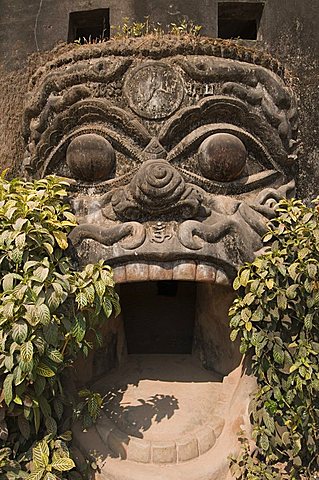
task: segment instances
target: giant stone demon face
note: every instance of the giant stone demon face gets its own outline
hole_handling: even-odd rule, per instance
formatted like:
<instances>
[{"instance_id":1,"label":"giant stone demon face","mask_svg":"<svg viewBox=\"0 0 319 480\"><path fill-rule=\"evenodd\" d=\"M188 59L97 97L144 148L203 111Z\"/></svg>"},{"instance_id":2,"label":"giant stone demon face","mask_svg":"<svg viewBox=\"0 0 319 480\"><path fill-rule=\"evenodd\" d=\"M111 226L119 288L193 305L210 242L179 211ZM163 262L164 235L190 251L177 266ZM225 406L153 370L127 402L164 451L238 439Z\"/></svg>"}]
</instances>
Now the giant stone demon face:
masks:
<instances>
[{"instance_id":1,"label":"giant stone demon face","mask_svg":"<svg viewBox=\"0 0 319 480\"><path fill-rule=\"evenodd\" d=\"M267 57L223 42L198 39L175 45L175 40L137 39L123 49L114 40L105 44L76 47L40 68L32 78L25 114L24 132L26 143L25 170L31 178L54 173L69 179L72 202L79 224L70 235L82 264L103 259L113 266L117 282L122 283L123 315L109 321L103 333L107 347L102 353L102 367L106 370L120 364L120 369L107 372L96 389L108 398L104 412L88 438L96 440L105 462L96 478L175 480L229 479L227 456L238 448L237 434L242 425L249 434L248 397L255 386L253 379L245 375L237 347L230 341L227 312L234 295L229 285L239 265L251 260L262 247L262 237L279 199L293 193L297 140L297 116L295 102L284 82L278 64ZM191 354L201 359L199 368L188 359L176 360L180 369L175 376L169 367L175 360L160 360L160 374L153 374L151 359L125 361L125 339L133 330L133 339L145 337L153 352L157 333L164 345L191 338ZM172 329L178 325L163 306L184 305L187 294L171 299L152 294L153 280L171 280L194 296L185 303L195 311L193 332L188 333L185 323L186 310L174 311L181 327L175 335ZM90 368L88 359L80 373L82 383L89 369L99 374L96 354ZM155 420L136 432L136 419L153 418L149 410L156 411ZM81 431L74 436L85 451L93 446ZM125 299L137 312L130 323L125 309ZM134 324L139 314L144 319L140 331ZM149 295L146 311L139 308L146 298L140 293ZM165 411L157 424L159 403ZM139 287L133 284L134 295L127 282L141 282ZM175 403L166 406L168 392ZM117 463L117 456L128 461ZM134 362L139 366L135 377Z\"/></svg>"},{"instance_id":2,"label":"giant stone demon face","mask_svg":"<svg viewBox=\"0 0 319 480\"><path fill-rule=\"evenodd\" d=\"M25 167L30 176L39 177L53 173L70 179L73 205L80 225L70 235L83 263L103 258L115 267L120 281L128 281L125 271L131 264L138 265L139 280L150 279L149 267L157 267L156 278L177 278L181 260L191 265L190 280L227 282L244 261L249 261L262 246L261 237L279 199L292 193L294 188L293 176L297 130L296 108L294 100L281 77L282 73L275 62L247 51L213 45L201 52L200 42L188 55L176 54L173 43L169 51L137 55L141 50L119 53L111 45L87 46L62 56L38 70L31 81L29 98L25 113L25 136L27 143Z\"/></svg>"}]
</instances>

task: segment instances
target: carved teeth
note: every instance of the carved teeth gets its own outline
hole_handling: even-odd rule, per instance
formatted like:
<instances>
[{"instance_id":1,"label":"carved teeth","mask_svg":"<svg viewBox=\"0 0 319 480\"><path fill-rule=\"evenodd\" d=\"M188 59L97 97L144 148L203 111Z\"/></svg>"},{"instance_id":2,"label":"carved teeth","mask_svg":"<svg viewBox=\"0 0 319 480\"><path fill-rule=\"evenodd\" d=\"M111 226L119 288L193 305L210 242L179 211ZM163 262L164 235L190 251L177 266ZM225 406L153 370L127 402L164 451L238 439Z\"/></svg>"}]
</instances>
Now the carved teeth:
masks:
<instances>
[{"instance_id":1,"label":"carved teeth","mask_svg":"<svg viewBox=\"0 0 319 480\"><path fill-rule=\"evenodd\" d=\"M195 261L184 261L180 260L173 262L166 262L161 264L151 263L153 264L143 263L132 263L122 266L114 267L114 278L116 283L120 283L144 281L171 280L177 280L203 282L207 282L227 286L232 284L230 280L222 269L218 269L211 265L204 263L197 264Z\"/></svg>"},{"instance_id":2,"label":"carved teeth","mask_svg":"<svg viewBox=\"0 0 319 480\"><path fill-rule=\"evenodd\" d=\"M216 280L215 283L221 285L230 285L230 281L226 275L224 271L219 269L217 272L216 276Z\"/></svg>"}]
</instances>

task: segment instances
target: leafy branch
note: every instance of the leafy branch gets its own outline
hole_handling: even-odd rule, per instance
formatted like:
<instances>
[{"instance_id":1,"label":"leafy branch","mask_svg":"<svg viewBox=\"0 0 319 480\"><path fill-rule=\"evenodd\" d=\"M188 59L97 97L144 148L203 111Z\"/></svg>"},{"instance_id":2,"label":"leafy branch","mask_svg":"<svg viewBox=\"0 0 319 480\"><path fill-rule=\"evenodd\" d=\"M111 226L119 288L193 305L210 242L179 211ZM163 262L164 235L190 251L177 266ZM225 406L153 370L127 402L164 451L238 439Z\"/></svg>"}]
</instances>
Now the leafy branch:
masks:
<instances>
[{"instance_id":1,"label":"leafy branch","mask_svg":"<svg viewBox=\"0 0 319 480\"><path fill-rule=\"evenodd\" d=\"M231 338L233 342L240 334L242 354L251 355L253 372L257 379L259 387L251 402L251 417L254 428L253 435L257 448L255 455L259 463L270 468L275 479L278 474L278 466L285 466L280 478L291 479L312 478L319 469L319 287L318 277L319 269L319 218L318 207L309 208L298 200L282 200L277 210L278 216L269 224L269 230L264 239L265 243L273 242L271 247L267 247L264 255L242 268L234 282L234 287L238 292L238 296L230 310ZM232 460L233 469L238 479L255 478L266 478L260 473L249 476L255 468L246 446L241 458Z\"/></svg>"},{"instance_id":2,"label":"leafy branch","mask_svg":"<svg viewBox=\"0 0 319 480\"><path fill-rule=\"evenodd\" d=\"M63 386L63 373L72 366L80 354L87 356L92 345L91 336L101 342L99 328L113 313L118 314L120 309L118 296L115 292L111 268L101 262L94 265L87 265L82 271L78 271L71 257L67 255L68 243L67 236L76 223L69 206L65 201L67 184L52 176L32 183L17 179L8 182L3 174L0 178L0 267L1 271L0 296L0 434L4 449L0 450L0 457L7 467L7 479L19 464L22 470L27 471L28 460L22 456L33 449L35 467L28 480L44 478L48 480L59 478L59 473L73 468L71 459L57 460L55 453L51 459L48 450L50 444L54 448L66 418L66 407L71 405ZM38 454L41 449L42 461Z\"/></svg>"}]
</instances>

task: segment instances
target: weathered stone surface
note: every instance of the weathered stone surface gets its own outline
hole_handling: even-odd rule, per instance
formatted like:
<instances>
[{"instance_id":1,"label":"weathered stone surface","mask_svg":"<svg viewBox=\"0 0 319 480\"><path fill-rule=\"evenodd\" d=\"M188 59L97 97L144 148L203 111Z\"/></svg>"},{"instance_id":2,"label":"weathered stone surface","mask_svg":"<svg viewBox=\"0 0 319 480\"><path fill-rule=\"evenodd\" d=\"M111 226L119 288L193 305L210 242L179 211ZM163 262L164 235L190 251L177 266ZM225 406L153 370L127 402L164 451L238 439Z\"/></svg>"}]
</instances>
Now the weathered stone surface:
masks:
<instances>
[{"instance_id":1,"label":"weathered stone surface","mask_svg":"<svg viewBox=\"0 0 319 480\"><path fill-rule=\"evenodd\" d=\"M66 154L66 162L74 176L86 182L102 181L107 179L114 168L115 156L114 150L110 143L104 138L96 134L87 133L74 138L69 145Z\"/></svg>"},{"instance_id":2,"label":"weathered stone surface","mask_svg":"<svg viewBox=\"0 0 319 480\"><path fill-rule=\"evenodd\" d=\"M225 133L218 133L208 137L201 145L199 152L199 166L204 176L209 179L223 182L224 181L230 181L234 180L240 176L246 164L247 158L247 151L242 141L236 136Z\"/></svg>"},{"instance_id":3,"label":"weathered stone surface","mask_svg":"<svg viewBox=\"0 0 319 480\"><path fill-rule=\"evenodd\" d=\"M180 105L182 101L184 93L183 88L183 81L177 72L168 65L164 63L150 63L134 68L127 77L124 86L124 92L128 100L129 106L138 116L153 120L169 117Z\"/></svg>"},{"instance_id":4,"label":"weathered stone surface","mask_svg":"<svg viewBox=\"0 0 319 480\"><path fill-rule=\"evenodd\" d=\"M174 266L172 278L176 280L195 280L196 266L202 264L217 268L216 283L227 285L243 262L250 261L262 245L261 237L266 230L266 223L274 214L272 206L281 198L292 194L294 190L294 165L297 153L298 129L296 101L276 63L257 65L251 56L242 61L241 51L236 50L232 59L225 58L224 50L180 56L172 53L156 60L119 55L106 44L69 53L45 66L34 75L24 117L24 130L26 141L25 170L31 177L54 173L70 178L73 204L80 224L69 236L83 262L107 258L114 268L125 265L125 277L123 269L117 274L120 281L145 281L149 279L148 264L162 264L168 273L168 263L181 262Z\"/></svg>"},{"instance_id":5,"label":"weathered stone surface","mask_svg":"<svg viewBox=\"0 0 319 480\"><path fill-rule=\"evenodd\" d=\"M215 417L214 419L213 417L211 424L213 427L216 438L218 438L221 434L223 430L225 423L225 419L221 417Z\"/></svg>"},{"instance_id":6,"label":"weathered stone surface","mask_svg":"<svg viewBox=\"0 0 319 480\"><path fill-rule=\"evenodd\" d=\"M160 264L153 264L149 265L149 280L172 280L173 276L173 273L171 264L169 264L167 268L164 264L160 265Z\"/></svg>"},{"instance_id":7,"label":"weathered stone surface","mask_svg":"<svg viewBox=\"0 0 319 480\"><path fill-rule=\"evenodd\" d=\"M152 457L153 463L158 464L167 464L176 463L177 457L176 446L174 442L170 442L169 441L165 442L156 442L152 447Z\"/></svg>"},{"instance_id":8,"label":"weathered stone surface","mask_svg":"<svg viewBox=\"0 0 319 480\"><path fill-rule=\"evenodd\" d=\"M114 268L113 273L114 277L114 281L117 283L122 283L126 282L126 267L124 266L118 266Z\"/></svg>"},{"instance_id":9,"label":"weathered stone surface","mask_svg":"<svg viewBox=\"0 0 319 480\"><path fill-rule=\"evenodd\" d=\"M146 264L133 263L135 264L130 264L126 265L126 281L129 282L133 282L140 281L142 280L147 281L149 277L149 266Z\"/></svg>"},{"instance_id":10,"label":"weathered stone surface","mask_svg":"<svg viewBox=\"0 0 319 480\"><path fill-rule=\"evenodd\" d=\"M140 439L130 438L130 439L127 451L127 459L133 461L140 463L150 463L151 461L151 443L149 442L141 441Z\"/></svg>"},{"instance_id":11,"label":"weathered stone surface","mask_svg":"<svg viewBox=\"0 0 319 480\"><path fill-rule=\"evenodd\" d=\"M105 445L108 445L109 441L109 436L112 431L116 429L114 425L106 416L102 415L98 422L96 426L97 431L101 439Z\"/></svg>"},{"instance_id":12,"label":"weathered stone surface","mask_svg":"<svg viewBox=\"0 0 319 480\"><path fill-rule=\"evenodd\" d=\"M226 286L231 284L231 283L225 272L220 269L218 269L216 273L215 283Z\"/></svg>"},{"instance_id":13,"label":"weathered stone surface","mask_svg":"<svg viewBox=\"0 0 319 480\"><path fill-rule=\"evenodd\" d=\"M176 280L194 280L196 275L196 266L195 262L186 262L180 261L182 262L176 262L173 268L173 279Z\"/></svg>"},{"instance_id":14,"label":"weathered stone surface","mask_svg":"<svg viewBox=\"0 0 319 480\"><path fill-rule=\"evenodd\" d=\"M216 441L216 437L213 426L207 425L205 427L199 430L196 434L197 440L198 442L199 454L202 455L212 448Z\"/></svg>"},{"instance_id":15,"label":"weathered stone surface","mask_svg":"<svg viewBox=\"0 0 319 480\"><path fill-rule=\"evenodd\" d=\"M198 264L196 268L196 281L201 282L207 282L214 283L216 278L216 268L206 264Z\"/></svg>"},{"instance_id":16,"label":"weathered stone surface","mask_svg":"<svg viewBox=\"0 0 319 480\"><path fill-rule=\"evenodd\" d=\"M122 459L126 459L127 457L127 450L129 441L129 437L116 428L115 428L109 433L108 438L108 445L114 453Z\"/></svg>"},{"instance_id":17,"label":"weathered stone surface","mask_svg":"<svg viewBox=\"0 0 319 480\"><path fill-rule=\"evenodd\" d=\"M177 454L177 461L179 462L183 462L188 461L199 456L198 442L196 438L194 438L188 437L190 438L185 438L180 440L176 442Z\"/></svg>"}]
</instances>

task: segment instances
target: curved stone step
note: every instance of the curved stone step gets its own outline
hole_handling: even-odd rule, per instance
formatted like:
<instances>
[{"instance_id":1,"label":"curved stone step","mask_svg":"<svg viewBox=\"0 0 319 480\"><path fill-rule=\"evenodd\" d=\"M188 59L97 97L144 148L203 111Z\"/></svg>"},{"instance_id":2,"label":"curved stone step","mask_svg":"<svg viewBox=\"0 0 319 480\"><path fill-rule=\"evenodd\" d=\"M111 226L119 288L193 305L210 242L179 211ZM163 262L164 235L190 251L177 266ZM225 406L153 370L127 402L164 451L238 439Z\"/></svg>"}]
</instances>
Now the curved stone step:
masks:
<instances>
[{"instance_id":1,"label":"curved stone step","mask_svg":"<svg viewBox=\"0 0 319 480\"><path fill-rule=\"evenodd\" d=\"M103 442L111 449L114 454L122 459L127 459L134 462L141 463L168 464L174 464L188 461L198 457L214 447L217 439L221 434L225 423L224 419L217 417L211 420L212 424L208 424L195 431L193 435L189 434L177 439L173 439L166 441L150 441L134 437L124 433L116 427L116 425L104 415L96 424L96 428Z\"/></svg>"}]
</instances>

